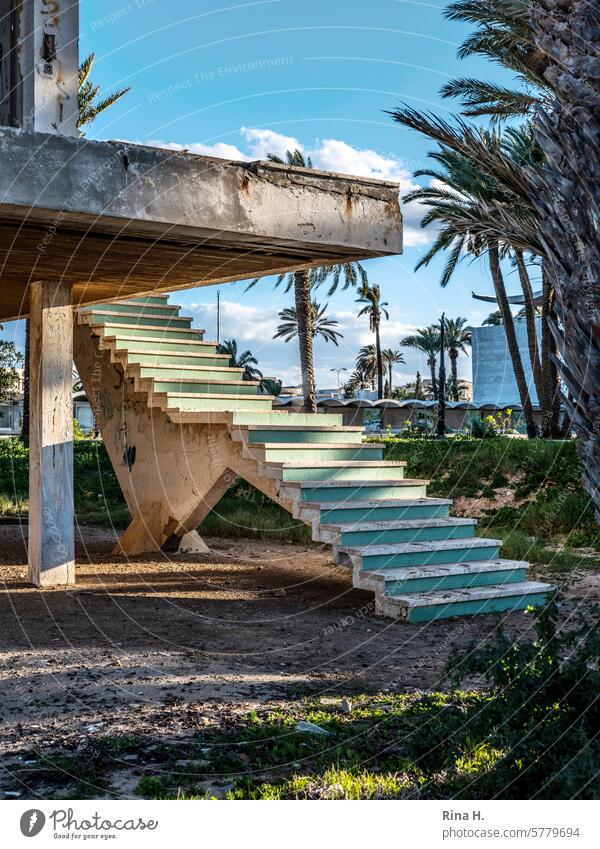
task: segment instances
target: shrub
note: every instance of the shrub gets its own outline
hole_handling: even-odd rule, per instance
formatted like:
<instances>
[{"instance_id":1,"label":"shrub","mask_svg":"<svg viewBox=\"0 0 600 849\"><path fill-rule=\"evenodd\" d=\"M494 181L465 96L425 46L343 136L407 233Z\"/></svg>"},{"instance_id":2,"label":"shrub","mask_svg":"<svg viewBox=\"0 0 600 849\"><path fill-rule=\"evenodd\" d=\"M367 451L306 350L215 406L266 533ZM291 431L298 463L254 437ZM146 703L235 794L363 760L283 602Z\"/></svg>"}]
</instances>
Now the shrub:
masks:
<instances>
[{"instance_id":1,"label":"shrub","mask_svg":"<svg viewBox=\"0 0 600 849\"><path fill-rule=\"evenodd\" d=\"M554 600L536 616L537 639L515 642L500 628L494 643L483 647L473 642L466 650L453 653L448 664L449 676L456 685L475 674L483 676L490 688L489 696L465 717L464 734L485 744L490 752L501 752L464 790L465 798L471 794L486 798L515 798L596 799L600 792L600 739L597 732L600 727L600 670L600 633L597 628L600 612L599 608L589 608L576 619L576 625L569 632L556 630L558 603Z\"/></svg>"}]
</instances>

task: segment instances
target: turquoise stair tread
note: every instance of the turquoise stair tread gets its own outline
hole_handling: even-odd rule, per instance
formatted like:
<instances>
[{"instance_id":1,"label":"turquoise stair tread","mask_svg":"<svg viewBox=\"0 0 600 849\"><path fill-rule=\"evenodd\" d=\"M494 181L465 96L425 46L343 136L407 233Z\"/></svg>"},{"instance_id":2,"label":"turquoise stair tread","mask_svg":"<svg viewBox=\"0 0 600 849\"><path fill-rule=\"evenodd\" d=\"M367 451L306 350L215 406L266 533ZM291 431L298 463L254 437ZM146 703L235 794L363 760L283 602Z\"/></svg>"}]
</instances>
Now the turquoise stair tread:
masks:
<instances>
[{"instance_id":1,"label":"turquoise stair tread","mask_svg":"<svg viewBox=\"0 0 600 849\"><path fill-rule=\"evenodd\" d=\"M271 411L259 413L251 413L235 412L231 414L230 427L233 429L250 424L257 426L259 429L266 426L285 424L285 426L294 427L302 426L308 421L318 426L317 420L321 415L324 419L326 414L299 413L290 413L286 411L276 410L269 410ZM327 414L327 426L335 426L337 421L341 425L342 419L342 415Z\"/></svg>"},{"instance_id":2,"label":"turquoise stair tread","mask_svg":"<svg viewBox=\"0 0 600 849\"><path fill-rule=\"evenodd\" d=\"M181 365L165 364L164 362L150 365L146 363L140 364L134 364L143 369L155 371L160 370L167 370L171 371L176 368L179 371L185 372L205 374L209 375L215 371L230 373L232 377L243 373L243 368L220 365L216 366L206 365ZM159 375L161 381L174 380L178 380L178 378L163 377ZM216 356L217 355L202 355L206 357ZM245 382L254 383L253 381L242 381Z\"/></svg>"},{"instance_id":3,"label":"turquoise stair tread","mask_svg":"<svg viewBox=\"0 0 600 849\"><path fill-rule=\"evenodd\" d=\"M388 468L392 467L403 468L406 464L402 461L356 460L319 460L288 462L269 461L269 465L286 469L294 469L307 467L308 462L310 468L342 468L346 467L351 468L376 468L381 467Z\"/></svg>"},{"instance_id":4,"label":"turquoise stair tread","mask_svg":"<svg viewBox=\"0 0 600 849\"><path fill-rule=\"evenodd\" d=\"M396 507L401 508L427 506L452 506L452 500L448 499L426 498L410 499L392 499L376 500L372 499L335 502L337 501L326 502L326 506L321 502L303 502L301 506L311 509L323 509L327 511L339 510L372 509L376 510L383 508ZM402 483L411 483L410 479L404 479ZM425 483L422 481L415 481L415 483Z\"/></svg>"},{"instance_id":5,"label":"turquoise stair tread","mask_svg":"<svg viewBox=\"0 0 600 849\"><path fill-rule=\"evenodd\" d=\"M310 488L317 489L325 487L330 488L341 488L356 489L368 487L388 487L392 486L399 487L422 486L427 485L430 481L414 479L399 479L354 480L348 479L324 481L307 480L305 481L285 481L283 485L286 488ZM387 501L377 501L374 503L387 505L391 502ZM350 506L354 506L357 502L347 502ZM328 510L331 503L336 503L338 502L326 502ZM346 465L343 460L341 465ZM303 502L304 505L310 502Z\"/></svg>"},{"instance_id":6,"label":"turquoise stair tread","mask_svg":"<svg viewBox=\"0 0 600 849\"><path fill-rule=\"evenodd\" d=\"M229 361L230 357L225 354L204 351L194 352L180 351L174 350L172 351L161 348L154 351L146 349L138 349L129 346L118 350L129 355L155 356L161 359L161 362L157 362L157 367L162 365L166 368L171 368L174 366L165 363L163 358L183 356L187 358L197 358L200 364L205 359L219 359L225 361ZM138 344L141 340L137 337L130 340L123 337L113 337L120 343L130 341L134 341ZM198 340L197 344L200 346L210 346L215 347L215 343L206 342L202 340ZM177 366L181 368L210 368L210 366L203 366L199 364L190 366ZM173 340L172 345L189 344L189 340L184 341L183 343L178 340ZM144 342L163 342L162 339L153 340L147 337ZM218 368L234 368L223 365ZM109 339L112 337L105 337Z\"/></svg>"},{"instance_id":7,"label":"turquoise stair tread","mask_svg":"<svg viewBox=\"0 0 600 849\"><path fill-rule=\"evenodd\" d=\"M157 318L163 320L166 318L175 323L185 323L189 324L193 318L176 315L168 315L158 312L154 313L150 312L126 313L108 308L92 308L88 311L84 310L85 314L97 316L99 315L109 317L115 316L120 318L125 315L133 319L137 317L150 318ZM110 319L107 318L107 323L110 323Z\"/></svg>"},{"instance_id":8,"label":"turquoise stair tread","mask_svg":"<svg viewBox=\"0 0 600 849\"><path fill-rule=\"evenodd\" d=\"M187 327L183 328L154 325L146 325L138 323L116 323L108 321L104 321L93 325L93 330L109 328L110 331L117 331L124 330L139 330L150 331L155 330L158 334L154 337L144 337L146 341L162 341L166 332L174 334L192 333L197 336L204 334L204 329ZM209 344L216 345L216 342L208 343L203 340L198 340L199 342L204 341L204 344ZM136 341L140 341L138 336ZM122 338L119 334L119 338Z\"/></svg>"},{"instance_id":9,"label":"turquoise stair tread","mask_svg":"<svg viewBox=\"0 0 600 849\"><path fill-rule=\"evenodd\" d=\"M388 569L361 570L359 574L361 579L361 585L372 583L381 583L416 579L421 578L442 578L452 575L485 573L512 570L525 570L529 564L525 561L499 559L490 561L469 561L446 564L417 567L413 566Z\"/></svg>"},{"instance_id":10,"label":"turquoise stair tread","mask_svg":"<svg viewBox=\"0 0 600 849\"><path fill-rule=\"evenodd\" d=\"M145 295L139 294L132 295L129 297L124 297L121 299L115 299L114 303L145 303L157 301L167 301L170 296L170 293L164 293L153 293ZM105 303L112 303L112 301Z\"/></svg>"},{"instance_id":11,"label":"turquoise stair tread","mask_svg":"<svg viewBox=\"0 0 600 849\"><path fill-rule=\"evenodd\" d=\"M211 398L220 399L241 399L256 401L260 401L265 403L272 400L274 396L262 395L241 395L234 393L213 393L207 394L179 392L161 392L158 393L164 395L170 399L177 398L201 398L206 400Z\"/></svg>"},{"instance_id":12,"label":"turquoise stair tread","mask_svg":"<svg viewBox=\"0 0 600 849\"><path fill-rule=\"evenodd\" d=\"M510 597L515 596L520 597L533 594L554 592L555 587L551 584L529 581L511 584L489 585L482 587L475 587L417 593L404 596L395 596L387 601L409 607L426 607L436 605L443 605L456 604L466 601L474 601L492 598Z\"/></svg>"},{"instance_id":13,"label":"turquoise stair tread","mask_svg":"<svg viewBox=\"0 0 600 849\"><path fill-rule=\"evenodd\" d=\"M126 301L116 302L112 304L85 306L79 308L80 312L86 314L113 314L118 313L123 315L125 311L121 308L125 308L127 314L136 315L135 310L155 310L157 316L164 317L165 314L174 315L183 307L177 305L165 303L150 303L138 301Z\"/></svg>"},{"instance_id":14,"label":"turquoise stair tread","mask_svg":"<svg viewBox=\"0 0 600 849\"><path fill-rule=\"evenodd\" d=\"M145 298L127 298L123 301L115 301L115 304L130 304L131 306L146 307L157 307L159 310L165 307L175 307L179 310L183 308L178 304L169 304L169 296L153 295L151 299L146 300Z\"/></svg>"},{"instance_id":15,"label":"turquoise stair tread","mask_svg":"<svg viewBox=\"0 0 600 849\"><path fill-rule=\"evenodd\" d=\"M347 552L359 554L364 557L410 553L416 554L442 550L446 551L454 548L465 549L472 549L502 546L502 540L486 539L476 537L469 539L456 539L414 542L396 543L385 545L374 545L343 547Z\"/></svg>"},{"instance_id":16,"label":"turquoise stair tread","mask_svg":"<svg viewBox=\"0 0 600 849\"><path fill-rule=\"evenodd\" d=\"M291 431L295 431L300 430L308 432L350 432L352 433L363 432L363 428L350 426L322 425L317 424L313 425L297 425L285 423L281 423L264 425L260 424L237 424L232 428L235 430L252 432L253 431L260 432L264 430ZM273 443L279 446L285 446L285 443ZM341 443L345 448L348 443ZM328 443L328 447L334 445L333 443ZM261 445L269 443L253 443ZM299 443L290 443L295 446ZM312 446L315 443L306 443Z\"/></svg>"},{"instance_id":17,"label":"turquoise stair tread","mask_svg":"<svg viewBox=\"0 0 600 849\"><path fill-rule=\"evenodd\" d=\"M316 444L311 442L303 443L294 442L288 443L281 442L261 443L252 443L252 448L271 449L302 450L306 449L311 450L315 450ZM369 443L360 443L356 444L344 442L336 443L333 442L324 444L321 450L340 449L346 449L353 450L360 449L369 452L374 452L381 449L380 445ZM390 465L406 465L406 461L385 461Z\"/></svg>"},{"instance_id":18,"label":"turquoise stair tread","mask_svg":"<svg viewBox=\"0 0 600 849\"><path fill-rule=\"evenodd\" d=\"M225 385L251 387L256 387L260 386L260 381L251 381L231 379L224 380L216 378L204 377L200 380L189 377L185 378L173 377L158 377L156 382L163 384L173 384L176 386L190 384L208 384ZM143 379L147 380L153 380L154 378L150 376Z\"/></svg>"},{"instance_id":19,"label":"turquoise stair tread","mask_svg":"<svg viewBox=\"0 0 600 849\"><path fill-rule=\"evenodd\" d=\"M441 527L468 526L475 526L478 522L473 519L454 517L442 518L431 518L384 521L371 521L352 523L349 524L321 523L320 528L326 530L348 533L361 531L401 529L421 529Z\"/></svg>"}]
</instances>

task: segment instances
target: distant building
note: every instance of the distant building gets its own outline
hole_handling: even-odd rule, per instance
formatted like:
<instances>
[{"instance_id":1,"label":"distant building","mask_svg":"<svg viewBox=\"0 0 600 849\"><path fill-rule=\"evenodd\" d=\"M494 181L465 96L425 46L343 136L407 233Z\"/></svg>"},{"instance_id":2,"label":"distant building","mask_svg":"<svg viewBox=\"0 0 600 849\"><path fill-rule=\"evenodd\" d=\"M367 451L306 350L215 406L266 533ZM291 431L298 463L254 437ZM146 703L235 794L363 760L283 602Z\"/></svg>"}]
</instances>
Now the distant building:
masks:
<instances>
[{"instance_id":1,"label":"distant building","mask_svg":"<svg viewBox=\"0 0 600 849\"><path fill-rule=\"evenodd\" d=\"M14 436L18 436L21 432L23 409L23 396L21 387L21 393L17 399L0 405L0 438ZM82 430L86 433L90 433L96 428L93 412L84 391L73 392L73 418L77 420Z\"/></svg>"},{"instance_id":2,"label":"distant building","mask_svg":"<svg viewBox=\"0 0 600 849\"><path fill-rule=\"evenodd\" d=\"M20 434L22 414L22 399L11 402L0 404L0 437Z\"/></svg>"},{"instance_id":3,"label":"distant building","mask_svg":"<svg viewBox=\"0 0 600 849\"><path fill-rule=\"evenodd\" d=\"M520 405L519 394L507 342L504 324L471 328L472 339L473 403L478 406L486 404L507 405ZM538 402L529 353L526 324L525 320L515 320L514 324L519 349L531 400L535 406ZM539 340L541 333L540 318L536 322L537 336Z\"/></svg>"}]
</instances>

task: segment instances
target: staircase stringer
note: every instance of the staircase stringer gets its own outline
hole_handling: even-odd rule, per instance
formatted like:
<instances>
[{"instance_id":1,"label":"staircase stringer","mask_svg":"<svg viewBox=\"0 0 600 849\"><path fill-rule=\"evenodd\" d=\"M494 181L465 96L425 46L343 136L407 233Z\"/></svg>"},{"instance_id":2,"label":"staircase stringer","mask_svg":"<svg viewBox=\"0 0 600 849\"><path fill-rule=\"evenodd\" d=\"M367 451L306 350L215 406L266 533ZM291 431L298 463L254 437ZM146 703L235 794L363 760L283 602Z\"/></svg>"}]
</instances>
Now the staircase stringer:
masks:
<instances>
[{"instance_id":1,"label":"staircase stringer","mask_svg":"<svg viewBox=\"0 0 600 849\"><path fill-rule=\"evenodd\" d=\"M194 530L216 504L239 475L291 513L294 507L288 499L280 497L278 480L261 471L261 464L243 450L243 445L232 440L225 423L206 424L200 423L180 424L172 422L166 410L151 406L152 388L145 382L144 390L130 373L124 356L115 357L113 346L82 322L75 325L74 356L76 365L130 513L132 521L117 543L115 552L133 555L170 548L188 532Z\"/></svg>"}]
</instances>

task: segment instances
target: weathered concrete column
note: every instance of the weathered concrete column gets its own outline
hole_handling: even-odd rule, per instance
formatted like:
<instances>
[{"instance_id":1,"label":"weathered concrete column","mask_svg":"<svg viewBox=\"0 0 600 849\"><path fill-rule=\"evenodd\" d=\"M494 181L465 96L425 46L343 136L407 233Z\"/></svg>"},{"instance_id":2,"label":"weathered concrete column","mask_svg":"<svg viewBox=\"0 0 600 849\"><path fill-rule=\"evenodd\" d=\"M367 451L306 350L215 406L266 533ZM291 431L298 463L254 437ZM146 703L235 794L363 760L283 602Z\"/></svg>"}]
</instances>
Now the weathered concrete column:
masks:
<instances>
[{"instance_id":1,"label":"weathered concrete column","mask_svg":"<svg viewBox=\"0 0 600 849\"><path fill-rule=\"evenodd\" d=\"M22 0L18 4L0 0L0 8L4 14L3 21L9 23L11 54L14 58L9 86L11 106L9 123L30 130L77 137L78 101L78 63L79 12L77 0Z\"/></svg>"},{"instance_id":2,"label":"weathered concrete column","mask_svg":"<svg viewBox=\"0 0 600 849\"><path fill-rule=\"evenodd\" d=\"M30 305L30 446L29 469L29 538L28 551L29 577L32 582L41 587L74 583L73 431L72 390L73 330L72 286L65 283L36 282L31 284Z\"/></svg>"}]
</instances>

